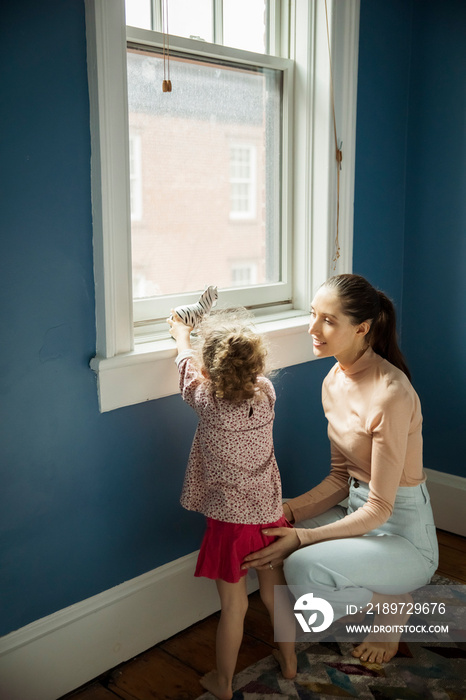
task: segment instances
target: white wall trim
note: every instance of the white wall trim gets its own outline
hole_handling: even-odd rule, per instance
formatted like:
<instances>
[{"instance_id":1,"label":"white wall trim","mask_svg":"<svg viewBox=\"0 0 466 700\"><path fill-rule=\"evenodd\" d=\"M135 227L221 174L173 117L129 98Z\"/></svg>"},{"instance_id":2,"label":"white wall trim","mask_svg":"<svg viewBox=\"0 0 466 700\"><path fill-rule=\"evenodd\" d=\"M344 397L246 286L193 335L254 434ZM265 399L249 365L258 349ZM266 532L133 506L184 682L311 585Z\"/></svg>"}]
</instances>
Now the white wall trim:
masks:
<instances>
[{"instance_id":1,"label":"white wall trim","mask_svg":"<svg viewBox=\"0 0 466 700\"><path fill-rule=\"evenodd\" d=\"M207 579L193 577L198 552L194 552L113 588L37 621L0 639L0 697L9 700L55 700L108 670L144 651L218 610L219 604L215 583ZM257 589L257 578L254 573L248 575L249 593Z\"/></svg>"},{"instance_id":2,"label":"white wall trim","mask_svg":"<svg viewBox=\"0 0 466 700\"><path fill-rule=\"evenodd\" d=\"M435 523L437 528L466 537L466 519L464 515L466 504L466 478L425 468L425 472L427 477L427 485L431 500Z\"/></svg>"}]
</instances>

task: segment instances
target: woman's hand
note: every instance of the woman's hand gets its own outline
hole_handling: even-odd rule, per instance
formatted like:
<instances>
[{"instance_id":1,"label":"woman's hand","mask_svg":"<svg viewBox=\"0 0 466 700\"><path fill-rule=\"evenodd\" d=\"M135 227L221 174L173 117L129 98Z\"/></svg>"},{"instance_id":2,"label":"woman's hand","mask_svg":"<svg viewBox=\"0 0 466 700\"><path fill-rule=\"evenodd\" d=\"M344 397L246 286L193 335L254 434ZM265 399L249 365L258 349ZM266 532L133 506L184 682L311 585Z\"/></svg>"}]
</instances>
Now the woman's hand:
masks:
<instances>
[{"instance_id":1,"label":"woman's hand","mask_svg":"<svg viewBox=\"0 0 466 700\"><path fill-rule=\"evenodd\" d=\"M264 548L248 555L244 560L241 568L244 569L254 568L259 569L265 569L280 565L287 556L298 549L300 544L296 530L294 528L281 527L262 530L262 533L269 536L276 536L277 540L271 544Z\"/></svg>"},{"instance_id":2,"label":"woman's hand","mask_svg":"<svg viewBox=\"0 0 466 700\"><path fill-rule=\"evenodd\" d=\"M286 518L290 523L294 523L295 522L293 514L287 502L283 502L283 511Z\"/></svg>"}]
</instances>

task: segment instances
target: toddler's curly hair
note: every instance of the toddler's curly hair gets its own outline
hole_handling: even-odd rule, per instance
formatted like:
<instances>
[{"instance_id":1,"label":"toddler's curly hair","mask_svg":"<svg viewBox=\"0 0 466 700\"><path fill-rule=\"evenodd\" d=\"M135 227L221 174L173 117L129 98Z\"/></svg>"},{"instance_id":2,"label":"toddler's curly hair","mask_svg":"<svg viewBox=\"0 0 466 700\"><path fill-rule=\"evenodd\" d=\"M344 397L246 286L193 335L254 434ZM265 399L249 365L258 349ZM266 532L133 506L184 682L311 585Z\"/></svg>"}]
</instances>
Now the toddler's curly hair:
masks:
<instances>
[{"instance_id":1,"label":"toddler's curly hair","mask_svg":"<svg viewBox=\"0 0 466 700\"><path fill-rule=\"evenodd\" d=\"M197 363L205 372L216 397L236 402L254 398L258 391L257 378L265 373L266 365L267 348L263 338L252 328L252 316L243 308L215 311L205 317L198 329L200 342L197 348Z\"/></svg>"}]
</instances>

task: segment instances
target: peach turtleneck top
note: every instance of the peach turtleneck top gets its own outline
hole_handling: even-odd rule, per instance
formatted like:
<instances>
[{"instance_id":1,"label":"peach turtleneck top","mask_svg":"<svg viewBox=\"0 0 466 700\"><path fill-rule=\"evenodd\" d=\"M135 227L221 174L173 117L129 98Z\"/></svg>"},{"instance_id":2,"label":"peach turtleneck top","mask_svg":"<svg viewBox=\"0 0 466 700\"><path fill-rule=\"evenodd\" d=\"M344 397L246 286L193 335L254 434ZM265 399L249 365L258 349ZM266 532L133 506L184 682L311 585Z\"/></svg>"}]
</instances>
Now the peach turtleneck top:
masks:
<instances>
[{"instance_id":1,"label":"peach turtleneck top","mask_svg":"<svg viewBox=\"0 0 466 700\"><path fill-rule=\"evenodd\" d=\"M337 362L324 380L322 390L323 409L328 420L328 433L331 445L331 472L321 483L306 493L287 502L296 522L319 515L340 502L349 494L349 476L369 484L369 498L362 507L337 522L311 529L297 528L297 534L302 545L328 540L363 535L385 523L392 513L398 486L415 486L425 481L422 463L422 416L419 398L407 377L403 372L368 348L364 354L348 369L343 369Z\"/></svg>"}]
</instances>

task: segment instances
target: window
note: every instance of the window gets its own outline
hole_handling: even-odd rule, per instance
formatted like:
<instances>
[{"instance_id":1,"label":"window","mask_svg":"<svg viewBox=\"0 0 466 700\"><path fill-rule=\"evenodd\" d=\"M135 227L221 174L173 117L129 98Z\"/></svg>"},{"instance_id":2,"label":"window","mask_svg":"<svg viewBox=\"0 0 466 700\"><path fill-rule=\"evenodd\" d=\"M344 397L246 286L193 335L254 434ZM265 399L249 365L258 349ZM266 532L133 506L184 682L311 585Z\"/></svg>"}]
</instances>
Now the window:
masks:
<instances>
[{"instance_id":1,"label":"window","mask_svg":"<svg viewBox=\"0 0 466 700\"><path fill-rule=\"evenodd\" d=\"M244 146L233 146L230 150L230 218L234 220L250 220L256 218L258 193L257 188L256 161L256 150L254 146L242 145Z\"/></svg>"},{"instance_id":2,"label":"window","mask_svg":"<svg viewBox=\"0 0 466 700\"><path fill-rule=\"evenodd\" d=\"M266 85L263 106L278 85L273 102L279 102L278 120L266 136L239 130L232 125L222 134L224 156L215 169L224 179L222 226L227 225L221 244L213 242L211 247L222 247L225 261L220 301L229 304L230 300L255 308L259 328L272 338L272 356L276 368L312 359L312 349L307 337L308 311L313 289L331 273L336 211L336 179L330 101L329 65L324 0L269 0L257 3L264 28L263 46L271 53L254 53L224 45L238 43L241 33L230 32L229 13L237 12L243 2L206 2L216 15L208 15L214 44L204 40L202 27L188 32L202 39L170 36L173 92L165 95L176 107L175 66L180 75L201 67L234 81L239 75ZM161 278L144 268L144 255L131 254L132 239L137 228L149 246L151 236L143 231L153 213L147 201L147 188L155 169L157 177L164 173L175 191L184 168L180 165L170 174L161 155L148 157L142 121L161 118L145 110L128 110L128 87L131 83L131 60L146 62L145 79L155 72L164 38L150 30L161 3L153 0L145 11L142 27L129 27L126 37L123 0L86 0L92 145L92 172L96 293L97 356L90 362L98 377L100 408L104 411L177 392L174 343L157 322L165 313L152 306L170 295L180 303L197 299L196 289L180 294L180 281L171 289L160 287ZM351 247L359 0L344 3L328 0L337 117L346 115L338 132L343 144L343 168L340 175L340 235L342 252L336 271L351 270ZM250 227L257 222L264 227L256 250L245 246L226 249L227 242L235 245L243 233L252 242ZM211 149L206 147L191 157L196 168ZM170 33L174 32L175 6L184 4L170 0ZM181 253L194 261L195 240ZM165 128L167 135L177 117L172 113ZM177 216L183 200L169 206ZM204 128L219 119L218 114L204 123ZM189 184L196 186L196 175L190 175ZM264 110L264 114L277 114L277 109ZM162 255L162 246L156 243L157 255ZM216 283L209 277L202 284ZM168 238L173 228L166 224ZM220 274L218 262L212 268ZM192 281L185 287L200 286ZM217 15L221 6L223 20Z\"/></svg>"},{"instance_id":3,"label":"window","mask_svg":"<svg viewBox=\"0 0 466 700\"><path fill-rule=\"evenodd\" d=\"M131 215L131 238L134 333L137 342L167 331L165 319L175 305L194 302L208 283L218 286L223 305L291 308L292 287L290 230L284 223L289 182L284 177L293 128L289 116L292 99L292 61L264 54L270 43L269 4L264 0L255 0L251 4L246 35L242 3L232 3L227 0L169 0L170 31L174 33L169 40L156 31L148 31L143 27L159 28L163 3L126 0L127 22L135 22L140 28L127 27L127 77L129 130L141 139L143 182L141 193L144 209L144 219ZM244 256L245 252L260 259L256 281L250 285L231 284L230 260ZM227 40L233 44L247 45L263 52L256 55L218 45ZM169 70L174 90L163 94L161 85ZM216 43L206 45L205 38L213 37ZM170 67L165 53L170 44ZM182 40L175 34L191 37ZM254 286L254 294L245 289Z\"/></svg>"},{"instance_id":4,"label":"window","mask_svg":"<svg viewBox=\"0 0 466 700\"><path fill-rule=\"evenodd\" d=\"M168 0L168 27L170 34L174 35L261 53L268 53L270 46L269 28L270 24L270 3L265 0ZM126 0L126 23L130 26L162 32L163 0ZM247 16L247 23L243 20Z\"/></svg>"},{"instance_id":5,"label":"window","mask_svg":"<svg viewBox=\"0 0 466 700\"><path fill-rule=\"evenodd\" d=\"M223 302L229 304L288 304L291 297L290 273L286 266L289 237L281 219L283 192L281 146L283 139L283 91L291 65L280 59L268 62L274 66L246 65L237 61L237 52L228 52L229 59L213 57L211 49L208 58L184 51L170 56L173 93L163 93L164 58L158 46L132 42L127 53L129 131L138 134L144 165L144 180L141 193L144 203L144 218L131 216L132 266L133 275L134 311L138 337L160 328L166 331L166 318L182 294L199 295L207 284L213 283L219 288ZM254 298L231 288L230 259L243 257L245 252L261 259ZM131 200L135 199L138 190L131 188ZM130 163L134 162L130 138ZM153 283L140 285L141 278ZM150 37L158 42L158 34Z\"/></svg>"},{"instance_id":6,"label":"window","mask_svg":"<svg viewBox=\"0 0 466 700\"><path fill-rule=\"evenodd\" d=\"M249 286L257 283L257 263L253 262L240 262L231 264L231 275L232 277L231 282L233 286Z\"/></svg>"}]
</instances>

